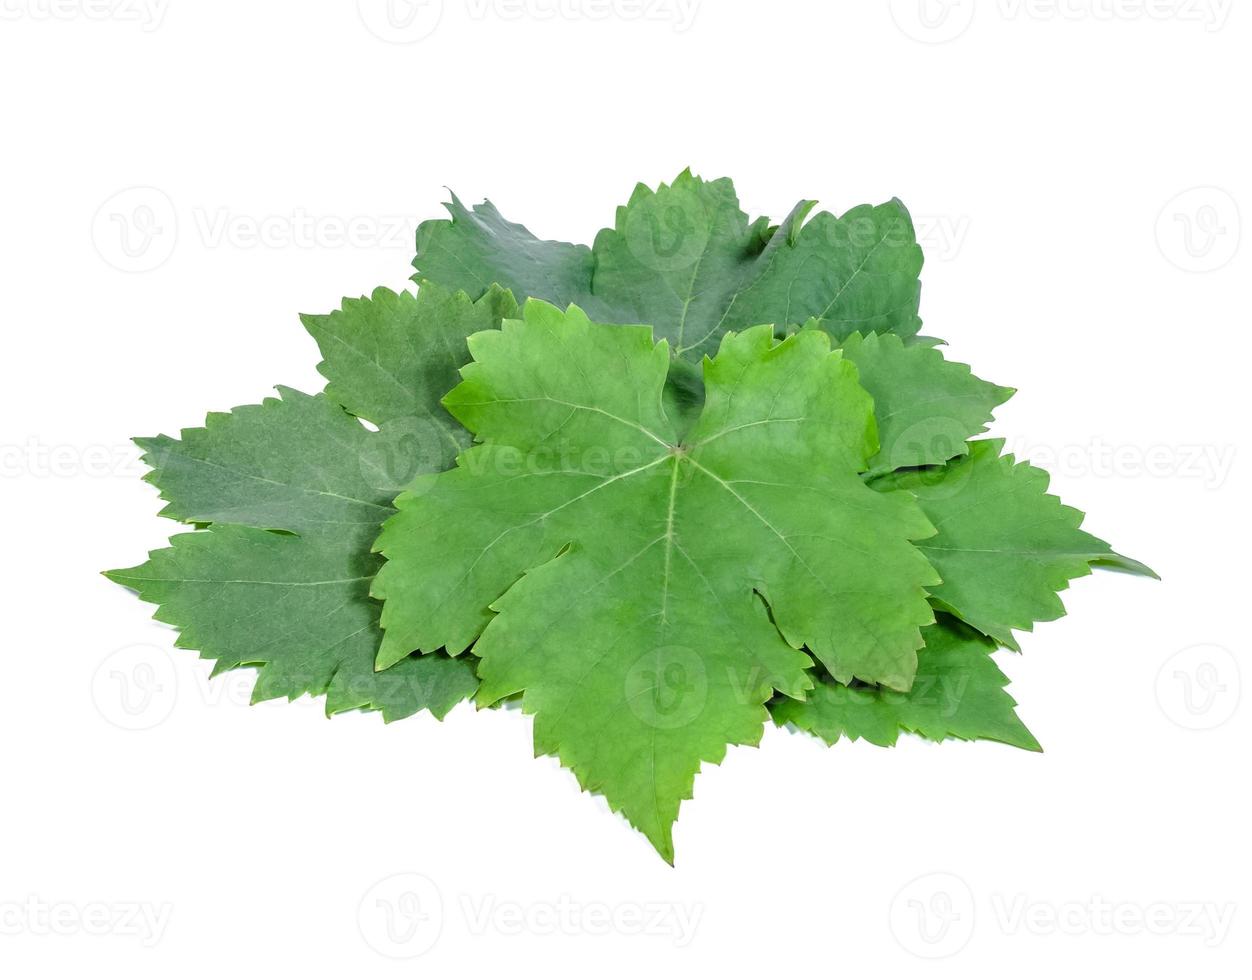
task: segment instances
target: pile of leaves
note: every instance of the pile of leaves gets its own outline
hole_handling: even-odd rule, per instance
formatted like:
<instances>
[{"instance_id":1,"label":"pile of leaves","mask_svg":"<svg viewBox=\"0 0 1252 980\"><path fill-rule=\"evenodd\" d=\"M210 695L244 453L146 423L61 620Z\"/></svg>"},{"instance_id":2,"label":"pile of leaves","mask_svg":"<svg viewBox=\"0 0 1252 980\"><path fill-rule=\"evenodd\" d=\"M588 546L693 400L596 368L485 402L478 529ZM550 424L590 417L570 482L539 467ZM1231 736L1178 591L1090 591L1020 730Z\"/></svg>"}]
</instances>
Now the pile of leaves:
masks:
<instances>
[{"instance_id":1,"label":"pile of leaves","mask_svg":"<svg viewBox=\"0 0 1252 980\"><path fill-rule=\"evenodd\" d=\"M1096 566L1153 574L1079 527L1083 515L1047 493L1048 476L981 435L1011 390L980 379L918 334L921 254L908 213L898 200L833 216L802 201L779 226L744 214L729 180L704 181L684 171L670 186L639 187L592 247L539 240L486 203L420 225L414 294L382 290L302 321L321 349L325 391L311 395L279 387L279 397L208 416L204 426L138 441L170 518L192 526L138 566L106 573L159 607L155 615L219 671L256 668L255 700L325 695L327 713L377 709L388 722L425 710L440 718L464 699L486 708L516 699L534 719L535 753L557 755L587 791L600 792L672 862L672 826L703 762L721 762L728 745L756 745L768 719L834 743L843 737L892 746L903 731L934 739L989 739L1037 751L991 654L1017 646L1014 633L1065 613L1057 593Z\"/></svg>"}]
</instances>

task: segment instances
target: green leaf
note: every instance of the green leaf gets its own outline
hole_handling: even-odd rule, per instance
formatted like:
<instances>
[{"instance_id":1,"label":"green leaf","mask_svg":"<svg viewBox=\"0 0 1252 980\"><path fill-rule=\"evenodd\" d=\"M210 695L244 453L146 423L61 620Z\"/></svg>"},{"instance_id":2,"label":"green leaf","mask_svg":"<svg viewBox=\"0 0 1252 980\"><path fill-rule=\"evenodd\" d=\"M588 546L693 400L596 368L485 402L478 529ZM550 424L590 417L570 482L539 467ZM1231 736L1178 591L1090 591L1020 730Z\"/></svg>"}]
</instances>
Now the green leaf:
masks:
<instances>
[{"instance_id":1,"label":"green leaf","mask_svg":"<svg viewBox=\"0 0 1252 980\"><path fill-rule=\"evenodd\" d=\"M323 395L311 396L279 386L280 398L267 398L260 405L241 406L228 413L209 413L204 427L184 429L179 440L164 435L135 439L152 471L144 478L157 486L167 505L160 514L185 523L226 523L298 533L338 529L348 535L372 532L392 511L387 487L378 487L368 450L376 437Z\"/></svg>"},{"instance_id":2,"label":"green leaf","mask_svg":"<svg viewBox=\"0 0 1252 980\"><path fill-rule=\"evenodd\" d=\"M508 222L488 200L467 210L454 193L447 209L452 219L424 221L417 230L417 257L413 263L419 272L413 277L421 284L432 282L479 298L496 283L511 290L520 300L532 296L572 302L574 297L586 300L595 263L587 246L539 240L523 225Z\"/></svg>"},{"instance_id":3,"label":"green leaf","mask_svg":"<svg viewBox=\"0 0 1252 980\"><path fill-rule=\"evenodd\" d=\"M260 666L254 698L327 694L327 713L356 708L378 708L389 721L427 707L439 717L477 687L472 660L457 662L440 653L398 657L392 670L377 674L373 666L382 634L377 624L380 605L368 595L368 583L380 563L369 549L397 491L416 476L448 467L469 437L438 403L468 356L466 335L495 326L515 307L507 292L492 290L478 302L428 286L420 298L379 289L372 299L346 300L342 311L304 320L322 348L331 397L280 388L282 398L209 415L205 427L184 430L178 440L165 436L137 440L152 471L146 478L160 489L169 517L209 528L177 538L142 565L106 574L160 606L156 617L181 629L180 646L198 649L221 670L247 665ZM380 425L374 433L346 413L343 407Z\"/></svg>"},{"instance_id":4,"label":"green leaf","mask_svg":"<svg viewBox=\"0 0 1252 980\"><path fill-rule=\"evenodd\" d=\"M914 676L921 626L933 621L923 590L939 580L911 541L934 533L908 494L876 494L859 477L877 447L870 398L824 334L812 330L776 343L768 326L724 336L718 356L704 365L705 405L682 442L661 400L669 361L667 343L654 344L647 328L595 325L577 308L566 313L532 300L520 320L470 338L473 360L444 404L480 441L448 472L419 479L401 497L376 546L388 558L373 587L384 603L381 667L415 649L473 650L480 658L480 705L524 691L524 709L535 715L536 751L558 755L587 789L599 791L672 860L671 825L702 761L721 761L727 744L756 744L773 690L799 698L810 685L806 647L839 679L856 677L907 691Z\"/></svg>"},{"instance_id":5,"label":"green leaf","mask_svg":"<svg viewBox=\"0 0 1252 980\"><path fill-rule=\"evenodd\" d=\"M1015 647L1013 631L1064 613L1057 592L1096 566L1152 576L1151 570L1080 529L1081 515L1047 494L1047 475L1000 455L1001 442L973 442L1012 391L981 380L918 334L921 254L908 213L898 200L833 215L802 199L777 226L742 211L730 180L705 181L684 170L670 185L639 186L591 247L541 240L485 202L468 210L454 195L447 220L424 222L417 232L417 295L383 289L302 321L320 348L326 392L312 396L280 387L280 398L209 415L204 427L139 440L169 517L196 526L137 566L104 573L158 606L155 616L221 670L256 668L253 700L325 695L327 713L376 709L389 721L429 709L438 718L472 695L482 708L518 701L532 717L536 753L556 755L586 790L601 793L672 863L672 828L703 764L722 762L729 745L757 745L767 718L834 742L843 737L892 746L905 731L936 740L987 738L1037 751L992 656L998 643Z\"/></svg>"},{"instance_id":6,"label":"green leaf","mask_svg":"<svg viewBox=\"0 0 1252 980\"><path fill-rule=\"evenodd\" d=\"M756 322L727 320L737 288L762 276L787 235L771 236L767 218L751 221L740 209L732 183L725 179L706 182L684 171L670 187L663 184L655 191L638 184L627 205L618 209L615 227L599 232L594 245L593 310L616 321L654 325L655 334L668 340L675 357L687 354L694 359L716 350L718 338L727 330L751 326ZM569 300L559 296L553 299L560 304Z\"/></svg>"},{"instance_id":7,"label":"green leaf","mask_svg":"<svg viewBox=\"0 0 1252 980\"><path fill-rule=\"evenodd\" d=\"M454 196L449 220L427 221L419 227L415 264L419 277L479 295L494 282L509 288L519 297L535 297L560 305L574 303L604 322L651 324L656 335L669 341L673 355L695 359L716 349L724 333L766 323L783 326L813 319L836 338L854 331L892 333L908 339L917 333L922 257L908 212L897 199L876 207L860 206L839 217L823 212L804 222L815 202L801 201L776 230L763 218L752 220L740 209L730 180L705 181L685 171L670 185L661 184L655 191L639 184L627 205L618 209L615 226L599 233L593 248L537 240L524 227L506 222L489 202L468 211Z\"/></svg>"},{"instance_id":8,"label":"green leaf","mask_svg":"<svg viewBox=\"0 0 1252 980\"><path fill-rule=\"evenodd\" d=\"M1014 391L976 378L965 364L946 360L937 348L907 345L894 335L853 333L840 344L845 357L857 366L861 383L874 399L881 449L870 463L870 476L879 475L898 469L940 464L967 451L966 440L984 431L995 407L1008 400Z\"/></svg>"},{"instance_id":9,"label":"green leaf","mask_svg":"<svg viewBox=\"0 0 1252 980\"><path fill-rule=\"evenodd\" d=\"M943 583L931 589L934 604L1012 649L1018 649L1012 629L1030 630L1036 622L1055 620L1065 614L1058 594L1072 579L1090 574L1092 564L1114 564L1128 571L1154 576L1149 568L1113 552L1107 543L1080 529L1083 514L1047 493L1049 474L1026 463L1015 463L1012 455L999 456L1004 440L982 440L971 443L969 455L941 467L898 472L874 481L875 488L892 491L904 489L913 493L939 534L918 545L939 572Z\"/></svg>"},{"instance_id":10,"label":"green leaf","mask_svg":"<svg viewBox=\"0 0 1252 980\"><path fill-rule=\"evenodd\" d=\"M925 645L918 653L918 671L910 692L903 693L861 684L843 685L826 676L820 679L804 701L781 697L770 704L775 723L809 731L832 745L841 738L862 739L881 746L893 746L902 732L913 733L934 741L988 739L1038 752L1040 746L1015 713L1016 702L1003 690L1008 681L992 659L996 644L959 621L941 614L937 623L922 629Z\"/></svg>"},{"instance_id":11,"label":"green leaf","mask_svg":"<svg viewBox=\"0 0 1252 980\"><path fill-rule=\"evenodd\" d=\"M442 408L437 400L458 382L457 369L469 360L466 339L471 334L498 326L502 318L516 315L517 307L509 291L490 286L475 303L463 292L451 293L434 284L425 284L417 295L377 288L370 298L344 299L341 309L326 315L303 315L300 319L319 345L323 358L317 369L328 381L325 393L349 412L384 428L401 420L428 420L451 446L447 466L468 443L468 435Z\"/></svg>"},{"instance_id":12,"label":"green leaf","mask_svg":"<svg viewBox=\"0 0 1252 980\"><path fill-rule=\"evenodd\" d=\"M893 334L911 339L919 330L920 273L923 258L908 211L898 199L877 206L861 205L838 217L828 212L820 212L793 234L780 233L771 243L783 238L767 269L736 295L722 323L722 329L754 323L794 324L813 319L837 340L855 331Z\"/></svg>"},{"instance_id":13,"label":"green leaf","mask_svg":"<svg viewBox=\"0 0 1252 980\"><path fill-rule=\"evenodd\" d=\"M202 657L215 661L214 674L237 667L256 666L259 672L252 701L326 694L326 714L361 708L381 711L388 722L427 709L441 719L454 705L472 695L478 684L472 661L434 655L406 657L390 670L375 673L374 660L381 633L377 624L378 605L368 597L368 585L378 565L361 533L286 535L235 525L216 525L210 529L173 536L170 547L152 552L147 563L105 574L159 607L154 617L181 630L176 646L201 651Z\"/></svg>"}]
</instances>

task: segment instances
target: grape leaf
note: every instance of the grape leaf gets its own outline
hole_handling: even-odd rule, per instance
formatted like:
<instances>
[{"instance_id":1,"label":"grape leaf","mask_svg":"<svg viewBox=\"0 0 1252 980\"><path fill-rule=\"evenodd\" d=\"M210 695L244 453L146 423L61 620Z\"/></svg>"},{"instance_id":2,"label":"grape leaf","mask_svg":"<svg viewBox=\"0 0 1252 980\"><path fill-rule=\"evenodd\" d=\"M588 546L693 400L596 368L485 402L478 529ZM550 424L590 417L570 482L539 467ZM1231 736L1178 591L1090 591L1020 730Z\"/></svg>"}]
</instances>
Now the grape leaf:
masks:
<instances>
[{"instance_id":1,"label":"grape leaf","mask_svg":"<svg viewBox=\"0 0 1252 980\"><path fill-rule=\"evenodd\" d=\"M1093 563L1155 577L1147 566L1113 552L1107 543L1079 528L1084 514L1046 493L1049 474L1026 463L1015 463L1013 455L1000 456L1004 440L982 440L971 443L969 454L940 467L896 472L873 482L876 488L893 491L903 489L913 493L939 533L918 545L939 572L943 582L931 589L933 603L1012 649L1018 649L1012 630L1031 630L1034 623L1058 619L1066 612L1058 594L1072 579L1090 574Z\"/></svg>"},{"instance_id":2,"label":"grape leaf","mask_svg":"<svg viewBox=\"0 0 1252 980\"><path fill-rule=\"evenodd\" d=\"M370 300L346 300L342 312L305 319L327 358L321 366L342 406L329 397L280 388L281 398L208 416L205 427L183 430L180 440L164 436L136 440L166 503L163 515L208 528L174 537L169 548L153 552L146 564L105 574L160 606L155 617L182 630L178 646L197 649L221 671L243 666L259 667L253 700L327 694L327 714L354 708L377 708L388 721L428 708L439 718L478 687L472 660L455 661L443 654L401 657L392 671L375 672L380 604L368 596L369 583L380 562L369 549L399 487L418 474L448 467L468 435L438 404L468 357L465 336L495 326L514 306L507 292L491 291L478 302L429 286L419 298L379 289ZM372 433L346 413L343 406L381 425Z\"/></svg>"},{"instance_id":3,"label":"grape leaf","mask_svg":"<svg viewBox=\"0 0 1252 980\"><path fill-rule=\"evenodd\" d=\"M494 282L509 288L519 297L536 297L560 305L575 303L603 322L652 324L656 336L669 340L672 355L696 359L715 350L723 333L765 323L787 326L811 319L838 339L853 331L891 333L907 339L918 333L921 256L909 214L900 201L854 208L839 218L824 211L805 221L815 202L801 201L776 230L763 218L752 220L740 209L732 183L725 179L705 181L685 171L670 185L662 184L654 191L640 184L611 227L598 233L593 248L539 240L521 225L506 222L488 201L467 210L455 196L448 208L451 218L424 222L417 233L416 277L479 295Z\"/></svg>"},{"instance_id":4,"label":"grape leaf","mask_svg":"<svg viewBox=\"0 0 1252 980\"><path fill-rule=\"evenodd\" d=\"M518 699L533 717L536 752L557 755L587 790L601 792L672 862L672 826L703 762L721 762L729 744L757 744L766 718L819 735L893 745L903 730L937 740L987 738L1037 750L991 656L998 642L1015 647L1013 632L1064 613L1057 592L1095 566L1154 574L1080 529L1081 514L1046 493L1047 475L1000 453L1001 442L973 442L1011 391L980 380L917 334L921 252L901 202L809 217L815 202L801 201L777 227L743 212L729 180L704 181L684 171L671 185L639 186L591 247L539 240L486 203L467 210L454 195L448 220L425 222L417 233L417 296L383 289L303 322L320 347L326 392L312 396L280 387L280 398L209 416L204 427L139 441L171 518L197 526L137 567L105 573L158 605L155 617L181 631L177 643L215 662L214 671L257 667L253 700L325 694L327 712L378 709L388 721L428 709L438 717L473 694L483 708ZM528 302L519 321L511 289L579 310Z\"/></svg>"},{"instance_id":5,"label":"grape leaf","mask_svg":"<svg viewBox=\"0 0 1252 980\"><path fill-rule=\"evenodd\" d=\"M672 861L671 825L702 761L720 762L727 744L756 744L773 690L799 698L811 683L805 646L839 679L859 678L907 691L913 680L921 626L934 620L923 591L939 580L912 542L933 532L908 494L875 493L859 477L877 448L870 398L825 334L811 330L776 343L768 325L724 336L717 357L704 363L705 403L692 431L680 442L662 404L669 349L645 328L595 325L577 307L565 312L532 299L522 319L470 338L473 361L443 403L480 441L448 472L420 478L401 496L376 545L387 559L372 588L384 604L380 668L416 649L461 652L473 644L480 661L480 705L524 691L523 709L535 715L536 751L559 756L588 790L600 791Z\"/></svg>"},{"instance_id":6,"label":"grape leaf","mask_svg":"<svg viewBox=\"0 0 1252 980\"><path fill-rule=\"evenodd\" d=\"M388 722L427 708L438 718L474 692L478 684L472 663L436 654L406 657L390 670L376 673L373 665L380 637L376 603L368 597L368 584L378 565L361 533L285 535L238 525L216 525L211 528L173 536L169 548L156 550L142 566L108 572L108 576L159 607L154 617L181 630L176 646L200 651L203 658L215 661L214 674L246 665L259 668L252 696L253 703L275 698L326 694L326 714L360 708L380 710Z\"/></svg>"},{"instance_id":7,"label":"grape leaf","mask_svg":"<svg viewBox=\"0 0 1252 980\"><path fill-rule=\"evenodd\" d=\"M879 475L898 469L940 464L967 451L966 440L984 431L994 408L1012 396L1014 390L991 384L974 376L967 365L946 360L938 349L905 344L894 335L853 333L840 343L844 356L857 366L861 383L874 399L881 449L870 463L870 476Z\"/></svg>"},{"instance_id":8,"label":"grape leaf","mask_svg":"<svg viewBox=\"0 0 1252 980\"><path fill-rule=\"evenodd\" d=\"M379 642L378 605L367 592L379 562L368 550L381 521L392 512L390 486L374 487L370 444L384 437L365 429L326 397L279 388L282 398L210 415L205 428L184 430L180 441L164 436L137 440L167 503L163 515L209 528L172 537L170 547L154 551L142 565L105 574L159 607L155 618L181 629L177 644L215 662L214 674L246 665L259 668L252 700L327 694L327 714L358 707L381 710L388 721L428 708L439 718L477 688L473 665L438 655L403 658L386 678L373 669Z\"/></svg>"},{"instance_id":9,"label":"grape leaf","mask_svg":"<svg viewBox=\"0 0 1252 980\"><path fill-rule=\"evenodd\" d=\"M496 284L511 289L515 297L575 297L587 301L595 262L590 249L583 245L539 240L522 225L507 221L488 200L467 210L454 193L446 207L453 220L433 219L420 223L416 234L417 256L413 264L418 271L414 278L421 284L432 282L479 297Z\"/></svg>"},{"instance_id":10,"label":"grape leaf","mask_svg":"<svg viewBox=\"0 0 1252 980\"><path fill-rule=\"evenodd\" d=\"M311 396L279 386L280 398L268 398L258 405L241 406L228 413L209 413L204 427L184 429L179 440L164 435L134 440L144 451L143 461L152 468L144 479L156 485L167 504L160 515L188 524L233 524L298 533L337 529L349 535L363 528L368 533L392 512L389 500L371 478L367 448L375 437L324 395Z\"/></svg>"},{"instance_id":11,"label":"grape leaf","mask_svg":"<svg viewBox=\"0 0 1252 980\"><path fill-rule=\"evenodd\" d=\"M517 306L509 291L490 285L477 303L472 303L464 292L450 292L435 284L427 284L416 294L379 287L370 298L345 299L340 310L324 315L302 315L301 321L317 342L324 358L317 368L328 381L325 393L349 412L384 428L400 420L427 419L450 447L447 466L468 443L468 434L441 407L437 401L458 382L457 369L469 359L466 338L471 334L498 325L502 318L515 315Z\"/></svg>"},{"instance_id":12,"label":"grape leaf","mask_svg":"<svg viewBox=\"0 0 1252 980\"><path fill-rule=\"evenodd\" d=\"M990 739L1037 752L1040 746L1015 713L1016 702L1003 690L1008 681L991 657L997 645L957 620L940 613L937 623L923 628L924 647L918 651L918 670L913 686L907 694L861 684L843 685L826 676L819 679L804 701L780 697L769 706L775 722L811 732L832 745L840 738L863 739L879 746L893 746L902 732L914 733L938 742L947 739Z\"/></svg>"}]
</instances>

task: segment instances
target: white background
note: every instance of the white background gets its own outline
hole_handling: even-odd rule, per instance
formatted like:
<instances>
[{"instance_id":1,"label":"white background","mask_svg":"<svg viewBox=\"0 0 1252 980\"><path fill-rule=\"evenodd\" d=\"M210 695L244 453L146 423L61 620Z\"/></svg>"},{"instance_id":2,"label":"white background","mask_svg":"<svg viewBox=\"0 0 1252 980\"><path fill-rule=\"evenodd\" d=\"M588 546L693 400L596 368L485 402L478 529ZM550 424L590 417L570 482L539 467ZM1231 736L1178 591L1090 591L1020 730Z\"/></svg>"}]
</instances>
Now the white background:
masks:
<instances>
[{"instance_id":1,"label":"white background","mask_svg":"<svg viewBox=\"0 0 1252 980\"><path fill-rule=\"evenodd\" d=\"M0 969L6 977L445 976L457 971L548 977L805 976L864 977L1246 976L1252 959L1248 776L1247 634L1249 269L1252 174L1248 129L1250 11L1212 0L1022 2L878 3L619 2L554 8L552 0L445 0L390 28L384 3L5 0L0 4L3 508L0 577L8 639L0 663L0 717L7 793L0 815ZM824 745L780 730L702 774L676 828L676 869L550 760L531 759L529 720L517 712L456 711L385 727L375 715L324 719L319 702L247 704L249 677L217 679L137 600L96 573L138 561L172 532L125 439L199 424L205 412L260 400L276 382L316 391L316 350L295 317L408 277L414 222L439 214L447 183L468 203L484 196L543 236L588 241L637 182L670 179L687 164L706 177L733 175L747 211L781 216L801 196L837 210L898 195L911 207L925 246L924 326L985 377L1019 388L994 430L1054 473L1054 489L1088 513L1088 527L1162 572L1164 583L1100 573L1066 593L1070 616L1023 637L1025 655L999 655L1044 755L988 744Z\"/></svg>"}]
</instances>

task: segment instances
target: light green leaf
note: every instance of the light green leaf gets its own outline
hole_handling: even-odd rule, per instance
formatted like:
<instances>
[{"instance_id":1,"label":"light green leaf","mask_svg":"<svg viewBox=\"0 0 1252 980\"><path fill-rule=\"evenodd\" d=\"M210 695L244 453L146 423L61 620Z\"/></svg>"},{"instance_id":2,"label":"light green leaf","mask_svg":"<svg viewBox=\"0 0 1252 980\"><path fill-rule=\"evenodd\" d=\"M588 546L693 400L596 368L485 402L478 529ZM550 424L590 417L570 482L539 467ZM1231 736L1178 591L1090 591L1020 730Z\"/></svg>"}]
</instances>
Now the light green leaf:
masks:
<instances>
[{"instance_id":1,"label":"light green leaf","mask_svg":"<svg viewBox=\"0 0 1252 980\"><path fill-rule=\"evenodd\" d=\"M727 745L756 743L773 690L799 697L810 684L804 645L839 679L856 677L906 690L912 682L921 627L933 619L923 591L938 579L911 541L933 533L910 496L876 494L858 476L877 447L869 397L824 334L813 330L776 344L768 325L724 337L717 357L704 364L706 400L692 431L681 442L661 400L670 357L645 328L595 325L577 308L565 313L532 300L520 320L470 338L474 360L444 404L481 442L461 455L456 470L420 479L401 497L376 546L388 559L374 583L374 595L384 599L382 667L413 649L474 650L480 657L481 705L524 691L524 709L535 715L536 749L560 757L588 789L600 791L670 859L672 823L702 761L720 761Z\"/></svg>"},{"instance_id":2,"label":"light green leaf","mask_svg":"<svg viewBox=\"0 0 1252 980\"><path fill-rule=\"evenodd\" d=\"M879 746L893 746L903 731L937 741L948 739L989 739L1037 752L1040 746L1015 713L1015 701L1003 690L1008 681L992 659L996 644L959 621L941 614L937 623L922 629L925 645L918 653L917 675L910 691L903 693L861 684L843 685L824 675L804 701L779 697L769 707L776 723L809 731L832 745L840 738L863 739Z\"/></svg>"},{"instance_id":3,"label":"light green leaf","mask_svg":"<svg viewBox=\"0 0 1252 980\"><path fill-rule=\"evenodd\" d=\"M763 218L751 220L741 211L730 180L705 181L685 171L670 185L638 186L627 205L618 209L615 226L598 234L593 248L540 241L520 226L505 222L489 202L467 211L455 198L449 208L451 220L427 221L420 226L415 264L419 277L478 295L497 282L521 297L536 297L560 305L576 303L602 322L652 324L657 337L668 340L673 355L695 359L715 350L725 332L766 323L784 326L812 319L837 338L855 331L892 333L908 339L917 333L922 255L908 213L899 201L854 208L841 217L823 212L804 222L815 202L801 201L777 230Z\"/></svg>"},{"instance_id":4,"label":"light green leaf","mask_svg":"<svg viewBox=\"0 0 1252 980\"><path fill-rule=\"evenodd\" d=\"M985 430L995 407L1006 401L1014 392L975 377L967 365L946 360L937 348L907 345L894 335L852 333L840 345L845 357L858 367L860 382L873 397L881 448L870 464L870 475L878 475L898 469L939 464L966 452L966 441Z\"/></svg>"},{"instance_id":5,"label":"light green leaf","mask_svg":"<svg viewBox=\"0 0 1252 980\"><path fill-rule=\"evenodd\" d=\"M1055 620L1065 614L1058 594L1072 579L1090 574L1093 563L1114 564L1128 571L1153 575L1149 568L1113 552L1107 543L1080 529L1083 514L1047 493L1049 474L1026 463L1016 463L1011 455L1000 456L1003 440L982 440L971 443L969 455L949 462L946 466L893 473L874 482L876 488L891 491L903 489L913 493L939 533L919 546L939 572L943 583L931 589L933 602L1011 649L1018 649L1012 629L1030 630L1036 622Z\"/></svg>"}]
</instances>

